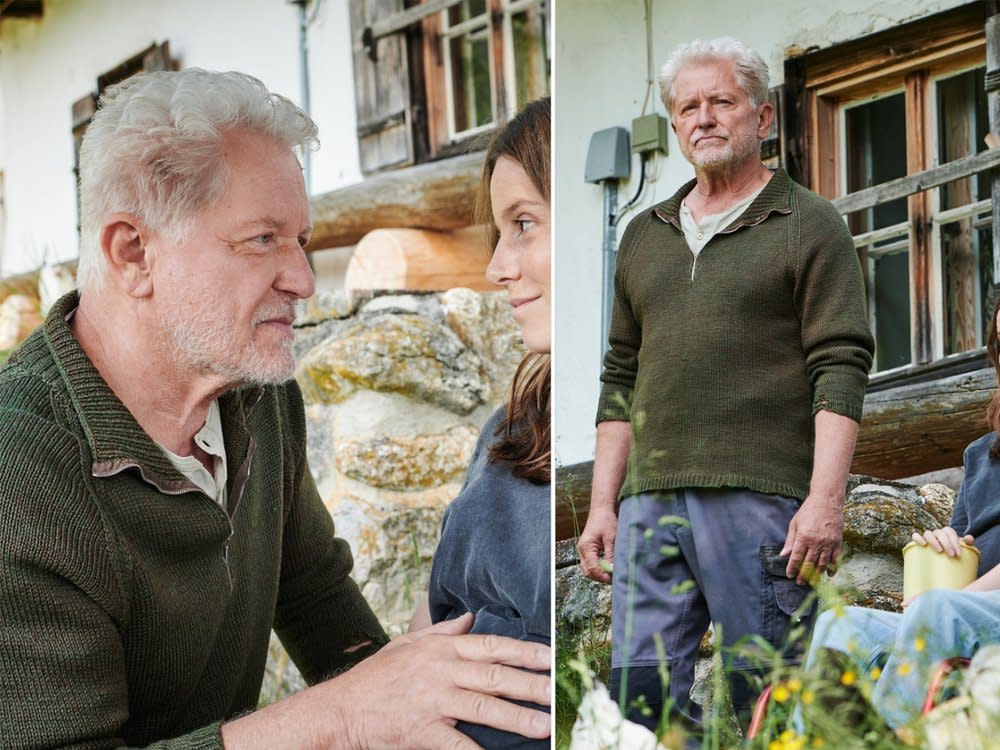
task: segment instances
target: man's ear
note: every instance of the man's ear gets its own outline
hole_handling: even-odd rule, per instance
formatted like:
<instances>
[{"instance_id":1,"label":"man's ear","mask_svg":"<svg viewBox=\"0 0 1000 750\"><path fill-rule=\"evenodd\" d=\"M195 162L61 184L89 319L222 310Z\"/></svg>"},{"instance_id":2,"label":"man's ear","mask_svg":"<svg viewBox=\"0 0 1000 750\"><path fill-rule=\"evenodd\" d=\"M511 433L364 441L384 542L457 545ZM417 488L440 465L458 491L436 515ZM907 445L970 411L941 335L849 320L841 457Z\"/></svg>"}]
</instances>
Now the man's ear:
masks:
<instances>
[{"instance_id":1,"label":"man's ear","mask_svg":"<svg viewBox=\"0 0 1000 750\"><path fill-rule=\"evenodd\" d=\"M136 298L149 296L152 292L152 282L150 273L153 259L151 251L148 245L149 233L144 223L133 215L126 213L116 213L109 216L101 228L100 242L101 250L104 255L110 280L128 295Z\"/></svg>"},{"instance_id":2,"label":"man's ear","mask_svg":"<svg viewBox=\"0 0 1000 750\"><path fill-rule=\"evenodd\" d=\"M773 107L768 101L758 106L758 136L761 141L765 139L773 121L775 116L775 112Z\"/></svg>"}]
</instances>

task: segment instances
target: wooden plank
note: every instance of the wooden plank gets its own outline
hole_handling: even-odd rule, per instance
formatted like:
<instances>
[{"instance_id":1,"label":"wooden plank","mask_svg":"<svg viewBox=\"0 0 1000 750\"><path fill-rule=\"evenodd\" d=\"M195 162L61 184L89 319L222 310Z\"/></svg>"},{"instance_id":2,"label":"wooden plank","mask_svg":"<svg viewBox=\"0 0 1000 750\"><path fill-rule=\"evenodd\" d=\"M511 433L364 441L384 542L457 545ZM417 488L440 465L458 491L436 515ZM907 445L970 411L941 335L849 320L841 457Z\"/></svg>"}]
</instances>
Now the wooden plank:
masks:
<instances>
[{"instance_id":1,"label":"wooden plank","mask_svg":"<svg viewBox=\"0 0 1000 750\"><path fill-rule=\"evenodd\" d=\"M1000 166L1000 148L992 148L977 154L961 158L943 165L893 180L834 199L832 204L843 214L847 214L942 185L960 178Z\"/></svg>"},{"instance_id":2,"label":"wooden plank","mask_svg":"<svg viewBox=\"0 0 1000 750\"><path fill-rule=\"evenodd\" d=\"M463 287L481 291L494 291L498 288L486 280L485 273L490 257L485 247L485 230L478 226L454 231L440 231L405 229L377 229L367 234L359 243L348 264L344 284L346 292L380 290L442 291L458 287Z\"/></svg>"},{"instance_id":3,"label":"wooden plank","mask_svg":"<svg viewBox=\"0 0 1000 750\"><path fill-rule=\"evenodd\" d=\"M378 20L373 21L370 28L372 40L376 41L383 37L401 30L411 25L415 24L428 17L461 2L461 0L426 0L422 3Z\"/></svg>"},{"instance_id":4,"label":"wooden plank","mask_svg":"<svg viewBox=\"0 0 1000 750\"><path fill-rule=\"evenodd\" d=\"M803 62L807 87L830 86L839 81L858 77L871 70L894 65L974 40L983 36L983 26L986 16L983 3L976 2L907 23L897 25L889 29L804 55L802 50L789 49L789 55L799 54Z\"/></svg>"},{"instance_id":5,"label":"wooden plank","mask_svg":"<svg viewBox=\"0 0 1000 750\"><path fill-rule=\"evenodd\" d=\"M1000 169L993 172L991 184L992 208L992 227L993 273L993 284L1000 284ZM1000 15L991 15L986 24L987 60L987 75L995 71L1000 71ZM990 133L1000 136L1000 90L987 91L988 116Z\"/></svg>"},{"instance_id":6,"label":"wooden plank","mask_svg":"<svg viewBox=\"0 0 1000 750\"><path fill-rule=\"evenodd\" d=\"M359 183L313 197L311 201L313 232L308 251L354 245L371 230L381 228L415 228L447 230L470 226L474 221L472 199L478 188L482 167L483 153L472 153L461 156L398 170L379 173Z\"/></svg>"}]
</instances>

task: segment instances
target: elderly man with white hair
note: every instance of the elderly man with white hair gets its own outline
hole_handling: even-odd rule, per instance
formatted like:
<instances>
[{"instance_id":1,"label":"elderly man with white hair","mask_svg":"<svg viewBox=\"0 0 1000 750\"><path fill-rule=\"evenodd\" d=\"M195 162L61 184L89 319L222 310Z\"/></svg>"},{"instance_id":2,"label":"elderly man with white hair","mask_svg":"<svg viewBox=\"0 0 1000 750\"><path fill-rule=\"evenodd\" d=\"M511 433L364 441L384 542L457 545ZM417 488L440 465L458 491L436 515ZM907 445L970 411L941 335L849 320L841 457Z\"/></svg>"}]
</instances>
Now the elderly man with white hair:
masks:
<instances>
[{"instance_id":1,"label":"elderly man with white hair","mask_svg":"<svg viewBox=\"0 0 1000 750\"><path fill-rule=\"evenodd\" d=\"M686 43L675 50L661 71L661 95L682 152L696 173L673 197L639 214L627 227L618 251L613 316L602 377L590 513L578 546L586 575L613 584L612 696L624 696L632 719L655 726L666 704L697 724L701 708L689 700L699 643L711 621L728 647L755 635L782 649L792 624L803 617L810 573L832 567L841 547L843 498L874 346L867 322L861 267L845 223L829 202L792 181L783 169L770 170L760 160L760 147L775 114L768 100L768 70L760 55L734 39ZM735 708L745 721L753 696L753 661L736 654L728 663ZM669 687L660 683L663 657L669 665Z\"/></svg>"},{"instance_id":2,"label":"elderly man with white hair","mask_svg":"<svg viewBox=\"0 0 1000 750\"><path fill-rule=\"evenodd\" d=\"M548 648L504 638L466 634L472 622L466 615L390 643L350 576L352 557L318 495L306 461L304 406L293 376L293 306L315 289L304 251L310 232L309 202L295 148L315 146L316 127L304 112L248 75L191 70L138 75L106 93L81 148L82 243L78 291L59 299L44 323L10 358L0 373L0 742L2 748L281 748L476 747L453 727L462 719L536 737L548 736L549 716L502 699L548 704L548 678L523 670L548 668ZM272 627L312 687L255 712Z\"/></svg>"}]
</instances>

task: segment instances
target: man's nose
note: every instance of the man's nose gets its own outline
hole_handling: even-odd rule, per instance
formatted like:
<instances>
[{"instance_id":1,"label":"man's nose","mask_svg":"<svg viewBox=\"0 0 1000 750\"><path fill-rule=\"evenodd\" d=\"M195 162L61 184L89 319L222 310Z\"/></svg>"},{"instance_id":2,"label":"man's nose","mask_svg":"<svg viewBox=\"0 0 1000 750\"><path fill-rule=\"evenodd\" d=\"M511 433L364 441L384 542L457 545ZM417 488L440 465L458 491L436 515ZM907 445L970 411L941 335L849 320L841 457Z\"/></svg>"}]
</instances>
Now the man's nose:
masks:
<instances>
[{"instance_id":1,"label":"man's nose","mask_svg":"<svg viewBox=\"0 0 1000 750\"><path fill-rule=\"evenodd\" d=\"M715 124L714 112L710 102L706 101L701 104L698 109L698 125L701 127L708 127Z\"/></svg>"},{"instance_id":2,"label":"man's nose","mask_svg":"<svg viewBox=\"0 0 1000 750\"><path fill-rule=\"evenodd\" d=\"M304 251L297 241L288 243L282 250L280 260L281 266L275 281L275 287L303 299L310 297L315 291L315 278Z\"/></svg>"}]
</instances>

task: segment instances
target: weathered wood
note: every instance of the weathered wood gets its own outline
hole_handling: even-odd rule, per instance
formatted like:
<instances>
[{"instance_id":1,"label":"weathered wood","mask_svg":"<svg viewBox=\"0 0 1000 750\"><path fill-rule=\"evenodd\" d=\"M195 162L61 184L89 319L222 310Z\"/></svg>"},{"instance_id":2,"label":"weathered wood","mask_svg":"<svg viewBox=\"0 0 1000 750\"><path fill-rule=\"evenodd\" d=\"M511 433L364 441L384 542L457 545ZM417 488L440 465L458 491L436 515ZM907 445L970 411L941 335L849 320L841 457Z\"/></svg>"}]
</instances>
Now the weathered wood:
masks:
<instances>
[{"instance_id":1,"label":"weathered wood","mask_svg":"<svg viewBox=\"0 0 1000 750\"><path fill-rule=\"evenodd\" d=\"M869 394L866 399L860 432L852 466L852 472L893 479L961 465L963 450L969 442L988 431L984 415L997 383L992 368L921 383L906 385Z\"/></svg>"},{"instance_id":2,"label":"weathered wood","mask_svg":"<svg viewBox=\"0 0 1000 750\"><path fill-rule=\"evenodd\" d=\"M929 230L931 213L930 196L926 191L908 196L908 215L910 219L909 248L911 362L921 364L931 361L933 354L932 331L929 288L932 250L932 238ZM930 118L927 109L926 94L928 87L928 71L920 70L912 73L906 77L905 115L908 124L906 136L906 174L917 174L925 172L928 166L928 148L927 141Z\"/></svg>"},{"instance_id":3,"label":"weathered wood","mask_svg":"<svg viewBox=\"0 0 1000 750\"><path fill-rule=\"evenodd\" d=\"M372 231L360 241L348 264L345 279L346 292L374 290L401 290L436 291L462 287L485 291L498 289L485 279L485 271L490 258L483 245L484 233L481 227L471 227L466 229L447 232L406 229L381 229Z\"/></svg>"},{"instance_id":4,"label":"weathered wood","mask_svg":"<svg viewBox=\"0 0 1000 750\"><path fill-rule=\"evenodd\" d=\"M991 148L981 153L961 158L943 165L893 180L843 196L832 201L840 213L847 214L919 192L980 172L1000 166L1000 148Z\"/></svg>"},{"instance_id":5,"label":"weathered wood","mask_svg":"<svg viewBox=\"0 0 1000 750\"><path fill-rule=\"evenodd\" d=\"M993 14L986 20L986 38L987 79L991 79L989 74L1000 70L1000 15ZM987 90L988 117L990 133L995 136L1000 134L1000 90ZM992 210L992 226L996 228L1000 227L1000 170L993 170L991 182ZM993 284L1000 284L1000 231L994 230L992 234L993 264Z\"/></svg>"},{"instance_id":6,"label":"weathered wood","mask_svg":"<svg viewBox=\"0 0 1000 750\"><path fill-rule=\"evenodd\" d=\"M473 200L479 183L483 157L480 152L375 175L362 182L312 198L313 235L308 249L315 250L357 244L370 230L382 228L413 228L447 230L463 228L473 224Z\"/></svg>"},{"instance_id":7,"label":"weathered wood","mask_svg":"<svg viewBox=\"0 0 1000 750\"><path fill-rule=\"evenodd\" d=\"M984 415L996 386L996 377L991 367L921 383L900 386L867 394L851 472L886 479L896 479L961 465L964 448L973 440L989 431ZM585 525L591 485L592 461L556 469L555 538L565 539L575 535Z\"/></svg>"}]
</instances>

